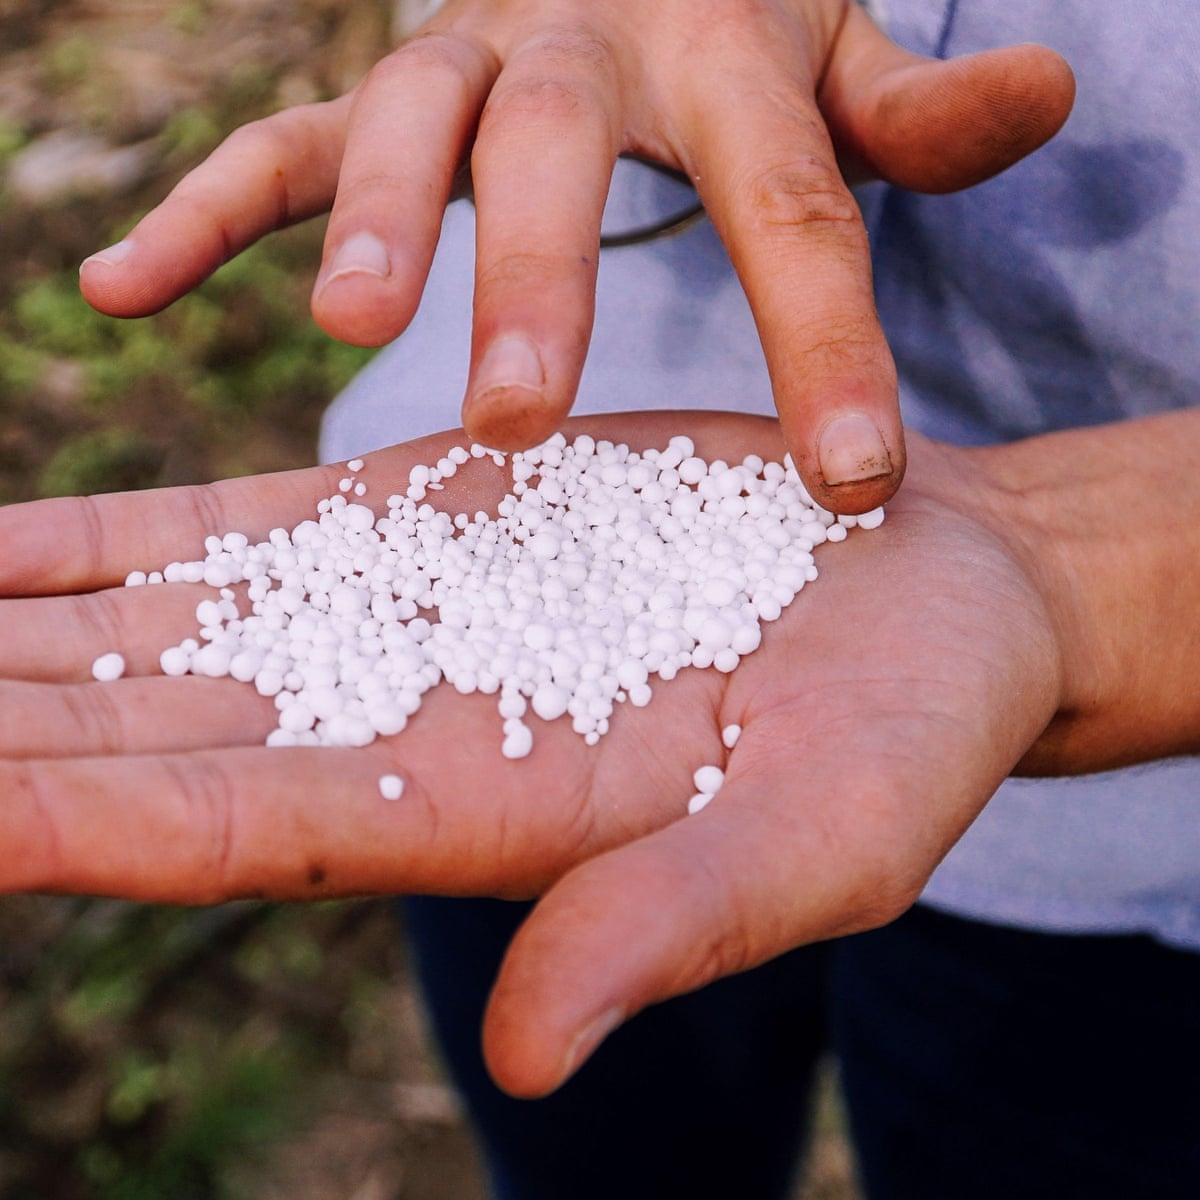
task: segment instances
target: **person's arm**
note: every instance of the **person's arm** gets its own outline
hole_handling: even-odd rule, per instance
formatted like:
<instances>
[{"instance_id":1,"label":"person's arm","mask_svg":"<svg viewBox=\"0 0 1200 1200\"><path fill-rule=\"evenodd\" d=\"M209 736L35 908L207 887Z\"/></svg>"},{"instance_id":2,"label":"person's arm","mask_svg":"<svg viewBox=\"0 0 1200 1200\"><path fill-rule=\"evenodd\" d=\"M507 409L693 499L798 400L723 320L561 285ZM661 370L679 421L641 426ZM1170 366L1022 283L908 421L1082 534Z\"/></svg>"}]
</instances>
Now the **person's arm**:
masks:
<instances>
[{"instance_id":1,"label":"person's arm","mask_svg":"<svg viewBox=\"0 0 1200 1200\"><path fill-rule=\"evenodd\" d=\"M1027 774L1078 774L1200 750L1200 469L1200 407L1162 416L1048 435L1006 446L969 452L983 468L992 520L1024 548L1029 573L1052 601L1065 685L1053 721L1023 759L1019 769Z\"/></svg>"},{"instance_id":2,"label":"person's arm","mask_svg":"<svg viewBox=\"0 0 1200 1200\"><path fill-rule=\"evenodd\" d=\"M877 177L929 192L965 187L1002 169L1043 143L1065 120L1073 99L1073 78L1062 58L1040 46L1011 47L944 63L920 59L889 42L856 3L832 0L459 0L448 4L343 99L288 111L239 130L120 243L84 263L81 286L91 304L117 316L141 315L165 306L259 236L333 207L312 309L325 330L348 341L378 346L403 331L417 308L447 201L467 159L479 218L472 361L462 416L469 431L487 444L513 448L541 440L560 425L573 400L590 334L601 215L615 158L625 152L679 169L694 183L736 267L755 314L789 448L811 493L834 512L865 512L893 494L906 467L893 364L874 311L866 232L846 180Z\"/></svg>"},{"instance_id":3,"label":"person's arm","mask_svg":"<svg viewBox=\"0 0 1200 1200\"><path fill-rule=\"evenodd\" d=\"M517 763L502 759L495 701L436 688L409 729L362 750L262 748L276 711L247 684L157 674L157 651L193 631L197 589L184 585L117 588L127 571L198 551L205 534L294 524L336 488L337 468L230 481L210 488L32 503L0 512L0 843L0 890L85 892L194 903L251 895L296 898L397 891L543 897L507 955L489 1010L484 1038L497 1082L519 1095L538 1095L562 1083L621 1016L804 943L890 921L914 901L934 868L1013 768L1077 773L1200 747L1200 570L1199 410L979 450L956 449L912 437L912 474L878 531L853 535L819 560L821 572L732 675L690 669L656 688L646 709L621 708L599 746L587 748L564 720L538 726L533 754ZM587 419L587 430L645 447L686 428L706 456L781 453L779 426L765 419L707 414L646 414ZM449 435L371 455L364 473L379 496L404 483L410 466L445 451ZM684 817L694 768L722 760L721 728L742 724L720 795L696 816ZM496 501L498 482L486 465L458 475L444 496L473 508ZM116 647L130 660L130 677L106 684L86 682L92 658ZM407 781L401 801L383 800L377 780L392 771Z\"/></svg>"}]
</instances>

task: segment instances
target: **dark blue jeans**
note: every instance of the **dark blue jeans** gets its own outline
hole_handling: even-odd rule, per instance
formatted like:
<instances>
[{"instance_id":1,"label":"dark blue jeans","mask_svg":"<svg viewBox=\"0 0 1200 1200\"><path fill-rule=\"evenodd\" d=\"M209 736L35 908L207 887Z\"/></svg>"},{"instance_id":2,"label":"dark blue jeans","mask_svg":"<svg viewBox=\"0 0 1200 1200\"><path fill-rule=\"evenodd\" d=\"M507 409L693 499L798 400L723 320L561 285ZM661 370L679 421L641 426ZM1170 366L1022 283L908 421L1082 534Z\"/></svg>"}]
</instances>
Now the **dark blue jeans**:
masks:
<instances>
[{"instance_id":1,"label":"dark blue jeans","mask_svg":"<svg viewBox=\"0 0 1200 1200\"><path fill-rule=\"evenodd\" d=\"M417 899L404 902L405 917L442 1052L470 1108L497 1197L507 1200L782 1200L803 1147L815 1065L827 1048L838 1054L862 1179L871 1200L1193 1200L1200 1195L1200 958L1136 937L1082 937L1035 934L975 923L918 908L883 930L793 952L758 969L646 1011L616 1033L568 1085L544 1101L516 1101L499 1092L485 1074L478 1045L482 1010L500 958L527 907L504 902Z\"/></svg>"}]
</instances>

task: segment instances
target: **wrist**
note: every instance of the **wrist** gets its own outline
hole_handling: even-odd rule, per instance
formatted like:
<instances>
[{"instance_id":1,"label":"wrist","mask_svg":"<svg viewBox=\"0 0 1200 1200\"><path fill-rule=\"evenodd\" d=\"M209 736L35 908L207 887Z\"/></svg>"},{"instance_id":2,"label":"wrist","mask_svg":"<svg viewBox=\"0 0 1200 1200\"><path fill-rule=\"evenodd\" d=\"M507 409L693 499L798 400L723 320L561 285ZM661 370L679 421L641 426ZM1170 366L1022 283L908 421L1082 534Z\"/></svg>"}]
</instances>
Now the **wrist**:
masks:
<instances>
[{"instance_id":1,"label":"wrist","mask_svg":"<svg viewBox=\"0 0 1200 1200\"><path fill-rule=\"evenodd\" d=\"M975 452L990 484L981 493L988 523L1009 543L1045 602L1061 655L1060 700L1056 715L1022 761L1020 771L1031 774L1085 773L1200 750L1200 689L1195 682L1200 665L1200 489L1200 409L1049 435Z\"/></svg>"}]
</instances>

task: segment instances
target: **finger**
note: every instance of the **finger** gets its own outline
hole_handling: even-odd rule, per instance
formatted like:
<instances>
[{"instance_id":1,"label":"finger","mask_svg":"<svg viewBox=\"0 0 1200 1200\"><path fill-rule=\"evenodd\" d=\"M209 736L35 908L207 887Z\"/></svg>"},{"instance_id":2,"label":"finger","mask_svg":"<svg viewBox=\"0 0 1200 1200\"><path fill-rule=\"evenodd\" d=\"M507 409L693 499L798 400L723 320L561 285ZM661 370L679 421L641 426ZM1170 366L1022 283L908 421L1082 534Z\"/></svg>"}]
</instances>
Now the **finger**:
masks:
<instances>
[{"instance_id":1,"label":"finger","mask_svg":"<svg viewBox=\"0 0 1200 1200\"><path fill-rule=\"evenodd\" d=\"M313 291L313 314L320 325L333 336L361 345L380 345L398 335L412 319L428 273L455 175L465 154L481 107L499 67L484 44L464 35L433 32L410 41L382 61L356 89L333 210L326 236L324 261Z\"/></svg>"},{"instance_id":2,"label":"finger","mask_svg":"<svg viewBox=\"0 0 1200 1200\"><path fill-rule=\"evenodd\" d=\"M312 518L318 500L339 493L340 484L349 478L368 489L357 501L379 509L390 494L405 491L412 466L437 462L451 447L469 442L462 431L449 431L363 456L363 468L353 472L344 464L227 480L209 485L42 500L0 508L0 595L39 596L116 587L133 571L156 570L173 561L196 561L204 557L205 538L237 531L257 542L276 527L290 529L299 521ZM662 444L685 428L695 436L699 453L741 456L756 451L770 456L781 453L775 422L742 414L654 412L590 417L575 427L601 436L631 440L643 448ZM440 494L438 503L466 511L490 510L511 480L484 459L459 471Z\"/></svg>"},{"instance_id":3,"label":"finger","mask_svg":"<svg viewBox=\"0 0 1200 1200\"><path fill-rule=\"evenodd\" d=\"M133 571L159 570L168 562L204 559L206 537L237 531L258 542L277 526L290 530L297 522L314 517L318 500L338 494L341 481L350 479L366 488L366 495L354 499L379 508L391 492L404 491L412 465L433 463L453 445L463 443L463 434L451 432L420 439L386 451L362 456L363 467L354 473L343 464L226 480L207 485L43 500L0 508L0 593L11 595L42 595L117 586ZM485 499L496 486L498 474L484 471L462 473L445 492L463 503Z\"/></svg>"},{"instance_id":4,"label":"finger","mask_svg":"<svg viewBox=\"0 0 1200 1200\"><path fill-rule=\"evenodd\" d=\"M706 79L690 124L704 131L689 154L688 167L737 270L756 319L787 444L808 490L822 506L840 513L861 513L888 500L902 479L905 459L894 366L874 310L868 242L859 210L843 180L813 96L814 81L804 76L802 67L758 54L734 57L717 79ZM712 94L743 97L738 105L712 105Z\"/></svg>"},{"instance_id":5,"label":"finger","mask_svg":"<svg viewBox=\"0 0 1200 1200\"><path fill-rule=\"evenodd\" d=\"M502 734L494 699L440 689L429 695L403 734L357 750L233 747L187 754L0 762L0 838L7 850L0 872L0 891L80 892L168 902L216 902L250 894L289 898L405 891L512 896L535 895L572 864L613 844L661 826L671 812L660 744L631 718L619 751L589 748L566 722L539 723L533 752L518 762L500 756ZM682 732L676 742L691 751L688 713L710 711L714 681L680 678L655 699L659 714ZM387 773L399 773L405 785L399 801L384 800L378 782Z\"/></svg>"},{"instance_id":6,"label":"finger","mask_svg":"<svg viewBox=\"0 0 1200 1200\"><path fill-rule=\"evenodd\" d=\"M1012 46L945 61L922 58L899 47L882 33L862 8L851 5L821 85L819 100L836 142L844 169L855 179L879 178L920 192L941 193L968 187L999 173L1045 143L1061 128L1071 110L1075 92L1074 77L1067 63L1056 52L1039 45Z\"/></svg>"},{"instance_id":7,"label":"finger","mask_svg":"<svg viewBox=\"0 0 1200 1200\"><path fill-rule=\"evenodd\" d=\"M0 509L0 591L8 595L40 595L117 586L134 570L153 571L172 561L194 561L204 558L204 538L236 530L255 538L265 537L271 528L311 516L316 499L337 492L338 468L318 468L224 481L209 485L161 489L155 491L46 499Z\"/></svg>"},{"instance_id":8,"label":"finger","mask_svg":"<svg viewBox=\"0 0 1200 1200\"><path fill-rule=\"evenodd\" d=\"M0 758L16 759L151 754L261 744L276 722L275 706L248 687L234 687L227 681L190 677L182 680L162 677L122 679L114 682L58 685L0 681L0 709L6 716L0 727Z\"/></svg>"},{"instance_id":9,"label":"finger","mask_svg":"<svg viewBox=\"0 0 1200 1200\"><path fill-rule=\"evenodd\" d=\"M86 300L100 311L122 318L155 313L200 283L224 263L267 233L293 224L327 210L334 197L350 97L335 101L294 108L237 129L206 161L186 175L162 203L143 218L123 240L89 257L80 268L80 286Z\"/></svg>"},{"instance_id":10,"label":"finger","mask_svg":"<svg viewBox=\"0 0 1200 1200\"><path fill-rule=\"evenodd\" d=\"M125 658L127 675L159 674L159 656L164 649L198 633L197 603L215 593L204 586L175 584L104 590L87 595L0 600L0 622L9 634L0 644L0 678L36 682L82 682L91 678L91 667L99 656L115 651Z\"/></svg>"},{"instance_id":11,"label":"finger","mask_svg":"<svg viewBox=\"0 0 1200 1200\"><path fill-rule=\"evenodd\" d=\"M486 104L472 158L477 215L476 281L471 366L463 412L464 427L483 443L516 450L543 440L559 427L573 402L591 332L601 219L611 173L620 147L615 95L616 64L608 44L583 29L543 33L513 52Z\"/></svg>"}]
</instances>

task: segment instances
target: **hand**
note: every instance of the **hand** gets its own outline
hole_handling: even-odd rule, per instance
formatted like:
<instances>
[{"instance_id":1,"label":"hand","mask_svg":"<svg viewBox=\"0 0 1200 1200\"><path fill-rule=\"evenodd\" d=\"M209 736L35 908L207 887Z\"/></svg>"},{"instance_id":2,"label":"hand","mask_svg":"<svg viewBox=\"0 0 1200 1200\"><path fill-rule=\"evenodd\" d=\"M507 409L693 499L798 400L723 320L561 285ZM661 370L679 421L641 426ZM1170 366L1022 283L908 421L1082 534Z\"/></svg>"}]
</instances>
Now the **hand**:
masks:
<instances>
[{"instance_id":1,"label":"hand","mask_svg":"<svg viewBox=\"0 0 1200 1200\"><path fill-rule=\"evenodd\" d=\"M1015 535L979 455L915 440L912 477L878 532L858 532L819 559L822 577L802 593L733 675L692 670L656 687L647 709L620 708L600 745L589 749L564 721L536 725L533 754L519 763L502 760L495 700L436 688L404 733L361 750L262 748L275 709L244 683L156 674L158 650L195 631L194 604L211 590L182 584L120 589L125 573L199 553L204 535L238 529L255 537L308 516L345 471L327 468L162 492L39 502L0 511L0 713L0 841L6 847L0 889L115 894L143 900L207 903L246 895L296 899L393 891L544 896L505 962L488 1015L485 1041L495 1078L518 1095L554 1088L621 1016L802 943L885 922L913 901L931 870L1068 698L1061 630L1071 626ZM587 429L637 445L660 445L684 425L708 457L781 452L777 425L754 417L651 414L588 420ZM362 475L379 498L451 443L449 435L372 455ZM722 792L699 816L684 816L693 769L725 758L718 732L731 721L743 725ZM475 463L454 478L451 503L473 509L497 499L496 471ZM92 659L113 648L125 653L131 674L113 684L87 682ZM408 785L400 802L381 799L377 779L394 770Z\"/></svg>"},{"instance_id":2,"label":"hand","mask_svg":"<svg viewBox=\"0 0 1200 1200\"><path fill-rule=\"evenodd\" d=\"M889 498L906 466L892 363L874 312L866 232L844 178L880 177L917 190L944 191L969 186L1020 159L1058 130L1073 101L1073 79L1062 59L1042 47L1013 47L945 63L920 59L896 47L849 0L454 0L341 100L291 110L239 130L120 243L83 264L82 287L91 304L117 316L145 315L169 303L266 232L333 207L312 311L328 333L359 344L380 345L401 333L416 310L454 181L468 155L479 219L474 332L463 424L479 441L512 449L542 440L560 425L573 400L590 335L600 221L613 163L619 153L640 154L681 170L694 182L742 280L757 321L788 446L811 493L834 512L863 512Z\"/></svg>"}]
</instances>

